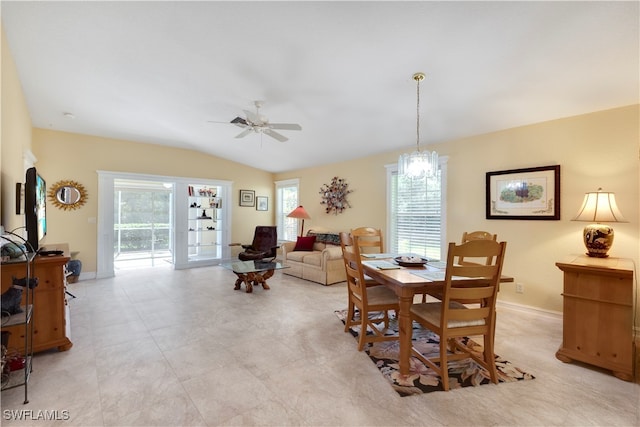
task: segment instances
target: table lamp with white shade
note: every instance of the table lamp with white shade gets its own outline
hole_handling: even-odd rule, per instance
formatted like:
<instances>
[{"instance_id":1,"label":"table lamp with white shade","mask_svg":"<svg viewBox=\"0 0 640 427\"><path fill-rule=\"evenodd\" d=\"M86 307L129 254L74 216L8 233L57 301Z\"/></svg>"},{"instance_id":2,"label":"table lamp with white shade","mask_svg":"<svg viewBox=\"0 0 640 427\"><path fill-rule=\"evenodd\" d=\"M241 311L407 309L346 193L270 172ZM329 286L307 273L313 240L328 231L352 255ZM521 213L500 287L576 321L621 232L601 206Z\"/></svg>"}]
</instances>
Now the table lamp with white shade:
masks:
<instances>
[{"instance_id":1,"label":"table lamp with white shade","mask_svg":"<svg viewBox=\"0 0 640 427\"><path fill-rule=\"evenodd\" d=\"M614 239L614 232L612 226L600 223L607 222L627 222L622 215L617 205L614 193L602 191L600 187L597 192L590 192L585 194L582 206L572 221L586 221L591 223L584 228L583 233L584 243L587 249L587 255L591 257L608 257L607 253L611 247Z\"/></svg>"}]
</instances>

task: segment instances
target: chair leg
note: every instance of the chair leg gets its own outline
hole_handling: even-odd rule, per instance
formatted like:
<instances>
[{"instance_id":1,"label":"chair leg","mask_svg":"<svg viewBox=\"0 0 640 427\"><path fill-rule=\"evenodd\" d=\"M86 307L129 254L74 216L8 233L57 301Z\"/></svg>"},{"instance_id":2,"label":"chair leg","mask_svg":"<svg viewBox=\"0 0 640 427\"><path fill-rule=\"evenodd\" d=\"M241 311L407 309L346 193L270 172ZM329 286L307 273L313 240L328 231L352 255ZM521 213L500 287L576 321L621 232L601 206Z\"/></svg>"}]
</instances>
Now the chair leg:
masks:
<instances>
[{"instance_id":1,"label":"chair leg","mask_svg":"<svg viewBox=\"0 0 640 427\"><path fill-rule=\"evenodd\" d=\"M361 325L359 338L358 343L358 351L362 351L364 347L366 338L367 331L368 317L368 313L363 313L361 310L360 314L361 320L360 325Z\"/></svg>"},{"instance_id":2,"label":"chair leg","mask_svg":"<svg viewBox=\"0 0 640 427\"><path fill-rule=\"evenodd\" d=\"M353 301L351 300L351 296L349 296L348 306L348 310L345 322L344 332L349 332L350 327L352 326L355 313L355 307Z\"/></svg>"},{"instance_id":3,"label":"chair leg","mask_svg":"<svg viewBox=\"0 0 640 427\"><path fill-rule=\"evenodd\" d=\"M494 345L494 341L492 331L488 331L490 332L484 337L484 359L487 365L490 375L491 381L495 384L499 383L498 382L497 370L495 362Z\"/></svg>"},{"instance_id":4,"label":"chair leg","mask_svg":"<svg viewBox=\"0 0 640 427\"><path fill-rule=\"evenodd\" d=\"M448 356L447 358L448 352L447 348L448 346L448 340L440 336L440 374L443 386L444 392L449 390L448 363Z\"/></svg>"}]
</instances>

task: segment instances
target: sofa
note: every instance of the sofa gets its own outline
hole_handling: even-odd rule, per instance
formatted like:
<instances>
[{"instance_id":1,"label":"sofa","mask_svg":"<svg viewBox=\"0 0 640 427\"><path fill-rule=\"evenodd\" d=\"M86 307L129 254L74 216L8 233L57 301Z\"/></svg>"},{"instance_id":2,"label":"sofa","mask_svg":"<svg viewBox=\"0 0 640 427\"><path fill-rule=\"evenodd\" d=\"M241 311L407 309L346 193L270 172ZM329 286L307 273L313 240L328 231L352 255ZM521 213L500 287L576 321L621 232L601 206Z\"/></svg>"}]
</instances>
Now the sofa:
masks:
<instances>
[{"instance_id":1,"label":"sofa","mask_svg":"<svg viewBox=\"0 0 640 427\"><path fill-rule=\"evenodd\" d=\"M306 235L306 244L302 245L303 238L295 242L286 242L281 244L282 256L282 261L288 268L281 271L286 274L325 285L329 285L345 281L346 275L340 243L339 233L311 230ZM311 247L309 240L313 240Z\"/></svg>"}]
</instances>

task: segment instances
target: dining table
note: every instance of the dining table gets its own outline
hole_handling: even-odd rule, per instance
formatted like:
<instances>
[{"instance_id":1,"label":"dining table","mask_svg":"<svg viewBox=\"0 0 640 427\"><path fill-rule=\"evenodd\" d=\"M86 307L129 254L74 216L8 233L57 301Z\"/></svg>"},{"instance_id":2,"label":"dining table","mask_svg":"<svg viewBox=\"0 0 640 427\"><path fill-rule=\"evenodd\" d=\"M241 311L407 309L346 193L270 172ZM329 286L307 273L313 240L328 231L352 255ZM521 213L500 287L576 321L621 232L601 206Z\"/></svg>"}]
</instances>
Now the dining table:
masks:
<instances>
[{"instance_id":1,"label":"dining table","mask_svg":"<svg viewBox=\"0 0 640 427\"><path fill-rule=\"evenodd\" d=\"M395 256L390 254L387 259L383 254L371 259L363 259L362 264L364 273L377 282L393 290L398 297L399 303L398 321L399 327L399 370L401 375L410 375L410 361L412 346L412 322L410 313L415 296L425 294L436 295L441 294L445 284L444 277L446 269L446 261L430 261L410 267L400 266L394 260ZM465 282L469 283L476 281L457 277L455 281L463 287ZM500 283L514 282L513 277L501 275Z\"/></svg>"}]
</instances>

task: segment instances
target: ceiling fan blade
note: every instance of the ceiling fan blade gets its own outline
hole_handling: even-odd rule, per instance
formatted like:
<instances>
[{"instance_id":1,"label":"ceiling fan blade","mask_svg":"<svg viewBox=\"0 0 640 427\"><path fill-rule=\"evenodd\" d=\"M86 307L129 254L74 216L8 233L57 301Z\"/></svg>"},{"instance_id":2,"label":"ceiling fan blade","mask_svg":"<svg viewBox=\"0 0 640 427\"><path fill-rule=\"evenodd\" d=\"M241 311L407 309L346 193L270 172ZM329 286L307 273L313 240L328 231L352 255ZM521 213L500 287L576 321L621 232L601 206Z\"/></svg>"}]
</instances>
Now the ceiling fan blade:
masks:
<instances>
[{"instance_id":1,"label":"ceiling fan blade","mask_svg":"<svg viewBox=\"0 0 640 427\"><path fill-rule=\"evenodd\" d=\"M281 142L284 142L288 140L288 138L283 135L273 131L274 130L268 129L266 129L262 132L265 134Z\"/></svg>"},{"instance_id":2,"label":"ceiling fan blade","mask_svg":"<svg viewBox=\"0 0 640 427\"><path fill-rule=\"evenodd\" d=\"M270 123L269 126L272 129L293 130L302 130L301 126L299 124L281 123Z\"/></svg>"},{"instance_id":3,"label":"ceiling fan blade","mask_svg":"<svg viewBox=\"0 0 640 427\"><path fill-rule=\"evenodd\" d=\"M244 127L248 125L248 124L246 120L240 117L235 117L230 123L237 125L235 126Z\"/></svg>"},{"instance_id":4,"label":"ceiling fan blade","mask_svg":"<svg viewBox=\"0 0 640 427\"><path fill-rule=\"evenodd\" d=\"M248 128L246 129L235 137L236 138L242 138L246 136L253 131L252 130L251 128L250 128Z\"/></svg>"}]
</instances>

